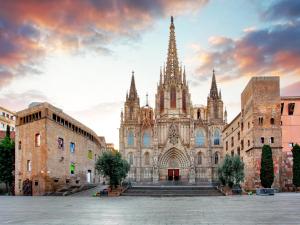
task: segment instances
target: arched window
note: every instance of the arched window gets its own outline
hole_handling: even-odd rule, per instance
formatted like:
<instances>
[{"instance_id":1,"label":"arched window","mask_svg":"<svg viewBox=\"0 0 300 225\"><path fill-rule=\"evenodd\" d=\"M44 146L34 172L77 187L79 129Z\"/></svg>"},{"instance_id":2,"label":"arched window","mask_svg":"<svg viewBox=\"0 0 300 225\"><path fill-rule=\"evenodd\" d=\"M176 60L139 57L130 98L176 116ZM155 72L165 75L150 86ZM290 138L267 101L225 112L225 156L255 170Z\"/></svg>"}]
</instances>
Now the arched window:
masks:
<instances>
[{"instance_id":1,"label":"arched window","mask_svg":"<svg viewBox=\"0 0 300 225\"><path fill-rule=\"evenodd\" d=\"M200 152L198 152L197 157L197 164L200 165L202 164L202 153Z\"/></svg>"},{"instance_id":2,"label":"arched window","mask_svg":"<svg viewBox=\"0 0 300 225\"><path fill-rule=\"evenodd\" d=\"M220 138L221 134L220 136L220 130L219 129L215 129L214 133L213 140L214 145L220 145Z\"/></svg>"},{"instance_id":3,"label":"arched window","mask_svg":"<svg viewBox=\"0 0 300 225\"><path fill-rule=\"evenodd\" d=\"M133 118L133 107L131 105L129 108L129 116L132 121Z\"/></svg>"},{"instance_id":4,"label":"arched window","mask_svg":"<svg viewBox=\"0 0 300 225\"><path fill-rule=\"evenodd\" d=\"M170 95L171 103L171 108L176 108L176 91L175 87L171 87Z\"/></svg>"},{"instance_id":5,"label":"arched window","mask_svg":"<svg viewBox=\"0 0 300 225\"><path fill-rule=\"evenodd\" d=\"M131 152L129 153L128 154L128 161L130 165L133 165L133 153Z\"/></svg>"},{"instance_id":6,"label":"arched window","mask_svg":"<svg viewBox=\"0 0 300 225\"><path fill-rule=\"evenodd\" d=\"M204 131L202 129L198 129L196 132L195 138L195 142L196 146L203 146L205 143L205 138Z\"/></svg>"},{"instance_id":7,"label":"arched window","mask_svg":"<svg viewBox=\"0 0 300 225\"><path fill-rule=\"evenodd\" d=\"M197 119L200 119L201 114L200 113L200 109L198 109L197 112Z\"/></svg>"},{"instance_id":8,"label":"arched window","mask_svg":"<svg viewBox=\"0 0 300 225\"><path fill-rule=\"evenodd\" d=\"M214 163L217 164L218 164L219 160L219 156L217 151L214 155Z\"/></svg>"},{"instance_id":9,"label":"arched window","mask_svg":"<svg viewBox=\"0 0 300 225\"><path fill-rule=\"evenodd\" d=\"M146 147L150 147L151 141L151 137L149 132L145 132L143 135L143 146Z\"/></svg>"},{"instance_id":10,"label":"arched window","mask_svg":"<svg viewBox=\"0 0 300 225\"><path fill-rule=\"evenodd\" d=\"M160 112L163 112L164 110L164 91L161 91L160 94Z\"/></svg>"},{"instance_id":11,"label":"arched window","mask_svg":"<svg viewBox=\"0 0 300 225\"><path fill-rule=\"evenodd\" d=\"M144 155L144 159L145 165L150 165L150 157L149 152L146 152Z\"/></svg>"},{"instance_id":12,"label":"arched window","mask_svg":"<svg viewBox=\"0 0 300 225\"><path fill-rule=\"evenodd\" d=\"M128 133L127 139L127 143L129 146L133 146L134 144L134 135L132 130L131 129Z\"/></svg>"},{"instance_id":13,"label":"arched window","mask_svg":"<svg viewBox=\"0 0 300 225\"><path fill-rule=\"evenodd\" d=\"M270 124L273 125L275 124L275 122L274 118L271 118L270 120Z\"/></svg>"},{"instance_id":14,"label":"arched window","mask_svg":"<svg viewBox=\"0 0 300 225\"><path fill-rule=\"evenodd\" d=\"M183 112L186 112L186 92L184 89L182 92L182 106Z\"/></svg>"}]
</instances>

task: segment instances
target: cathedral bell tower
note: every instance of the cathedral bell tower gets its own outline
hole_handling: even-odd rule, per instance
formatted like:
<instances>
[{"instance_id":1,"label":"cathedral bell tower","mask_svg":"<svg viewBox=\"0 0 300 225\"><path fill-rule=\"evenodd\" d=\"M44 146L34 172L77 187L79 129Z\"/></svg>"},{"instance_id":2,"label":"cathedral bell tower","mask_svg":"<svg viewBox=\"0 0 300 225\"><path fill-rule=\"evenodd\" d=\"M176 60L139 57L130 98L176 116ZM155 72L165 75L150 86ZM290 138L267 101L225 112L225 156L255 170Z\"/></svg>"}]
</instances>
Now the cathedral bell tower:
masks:
<instances>
[{"instance_id":1,"label":"cathedral bell tower","mask_svg":"<svg viewBox=\"0 0 300 225\"><path fill-rule=\"evenodd\" d=\"M190 112L190 96L188 86L186 82L186 77L185 70L179 64L177 53L174 20L172 16L171 19L169 39L168 52L166 65L163 66L163 69L160 70L160 80L159 84L157 88L156 101L156 117L186 117Z\"/></svg>"},{"instance_id":2,"label":"cathedral bell tower","mask_svg":"<svg viewBox=\"0 0 300 225\"><path fill-rule=\"evenodd\" d=\"M124 122L139 122L140 104L135 84L134 73L133 71L132 74L131 83L129 93L126 94L126 99L124 111Z\"/></svg>"},{"instance_id":3,"label":"cathedral bell tower","mask_svg":"<svg viewBox=\"0 0 300 225\"><path fill-rule=\"evenodd\" d=\"M218 94L218 91L216 81L215 72L213 69L212 81L211 86L210 93L207 99L207 100L208 120L211 122L223 122L223 103L220 90Z\"/></svg>"}]
</instances>

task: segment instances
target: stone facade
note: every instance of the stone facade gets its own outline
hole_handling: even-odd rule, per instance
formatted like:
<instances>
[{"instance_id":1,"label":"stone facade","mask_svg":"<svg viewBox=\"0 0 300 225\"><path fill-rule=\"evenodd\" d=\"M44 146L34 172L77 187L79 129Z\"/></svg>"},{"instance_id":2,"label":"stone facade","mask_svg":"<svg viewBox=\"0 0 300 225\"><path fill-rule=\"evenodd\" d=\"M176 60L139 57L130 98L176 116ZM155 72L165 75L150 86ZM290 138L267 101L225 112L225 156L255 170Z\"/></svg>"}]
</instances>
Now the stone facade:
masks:
<instances>
[{"instance_id":1,"label":"stone facade","mask_svg":"<svg viewBox=\"0 0 300 225\"><path fill-rule=\"evenodd\" d=\"M3 131L5 132L6 131L8 126L9 126L11 131L15 131L15 112L13 112L5 108L0 106L0 132Z\"/></svg>"},{"instance_id":2,"label":"stone facade","mask_svg":"<svg viewBox=\"0 0 300 225\"><path fill-rule=\"evenodd\" d=\"M281 177L281 185L283 190L290 191L294 189L292 182L293 176L292 170L293 164L293 156L291 151L294 144L300 144L300 96L285 96L281 98L281 117L282 139L282 145L283 155Z\"/></svg>"},{"instance_id":3,"label":"stone facade","mask_svg":"<svg viewBox=\"0 0 300 225\"><path fill-rule=\"evenodd\" d=\"M64 186L75 185L79 185L87 183L96 183L100 181L100 177L95 171L95 161L100 154L105 148L101 139L93 131L69 116L59 109L47 103L35 104L24 110L17 113L16 128L16 146L15 151L16 155L15 186L15 191L16 195L28 194L23 192L23 185L25 180L32 182L32 195L42 195L48 192L53 192Z\"/></svg>"},{"instance_id":4,"label":"stone facade","mask_svg":"<svg viewBox=\"0 0 300 225\"><path fill-rule=\"evenodd\" d=\"M282 159L281 148L282 144L281 129L280 98L279 77L253 77L244 90L241 95L241 113L229 124L223 129L224 154L239 154L244 162L245 164L245 181L243 185L245 189L253 189L260 186L260 172L261 150L264 144L270 145L272 149L274 166L275 179L273 185L274 187L279 188L280 186L280 171Z\"/></svg>"},{"instance_id":5,"label":"stone facade","mask_svg":"<svg viewBox=\"0 0 300 225\"><path fill-rule=\"evenodd\" d=\"M131 181L155 183L167 181L189 183L203 182L210 183L217 180L217 166L222 157L222 144L221 132L225 124L226 118L224 118L223 103L220 93L217 88L215 73L213 72L211 88L207 101L207 107L203 106L192 106L191 97L186 79L186 74L185 69L180 66L178 61L175 34L175 27L172 17L170 28L169 44L167 60L166 64L160 72L160 78L155 97L155 110L147 104L141 107L135 84L134 73L132 77L129 94L127 94L124 106L124 112L121 113L121 121L119 133L119 148L122 155L132 165L128 177Z\"/></svg>"}]
</instances>

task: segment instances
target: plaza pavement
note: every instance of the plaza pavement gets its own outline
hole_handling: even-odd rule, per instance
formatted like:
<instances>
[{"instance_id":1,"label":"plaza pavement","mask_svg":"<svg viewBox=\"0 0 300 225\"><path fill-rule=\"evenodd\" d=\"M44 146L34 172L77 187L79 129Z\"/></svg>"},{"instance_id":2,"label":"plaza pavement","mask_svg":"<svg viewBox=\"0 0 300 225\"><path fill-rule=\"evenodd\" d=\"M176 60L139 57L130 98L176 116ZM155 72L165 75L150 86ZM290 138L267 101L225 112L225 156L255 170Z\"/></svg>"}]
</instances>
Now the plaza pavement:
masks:
<instances>
[{"instance_id":1,"label":"plaza pavement","mask_svg":"<svg viewBox=\"0 0 300 225\"><path fill-rule=\"evenodd\" d=\"M114 197L110 198L88 197L14 197L4 196L0 197L0 224L7 224L30 225L28 224L41 225L47 224L54 225L92 225L97 224L101 225L108 224L112 225L117 224L134 224L138 225L147 224L206 224L215 225L219 224L244 225L256 224L257 225L300 225L300 194L296 193L280 193L273 196L260 196L202 197L153 198L147 197Z\"/></svg>"}]
</instances>

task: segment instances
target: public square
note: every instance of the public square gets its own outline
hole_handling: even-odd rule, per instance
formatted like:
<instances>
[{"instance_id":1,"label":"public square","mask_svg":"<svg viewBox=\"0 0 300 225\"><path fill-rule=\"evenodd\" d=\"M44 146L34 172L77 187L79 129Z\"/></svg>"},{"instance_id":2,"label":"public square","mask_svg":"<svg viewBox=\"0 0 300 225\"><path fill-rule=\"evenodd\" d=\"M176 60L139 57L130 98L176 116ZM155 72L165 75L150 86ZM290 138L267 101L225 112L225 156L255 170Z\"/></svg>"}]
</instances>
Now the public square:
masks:
<instances>
[{"instance_id":1,"label":"public square","mask_svg":"<svg viewBox=\"0 0 300 225\"><path fill-rule=\"evenodd\" d=\"M71 225L118 224L208 224L212 225L227 224L242 224L247 225L258 224L279 225L300 224L299 207L300 209L300 194L290 193L280 193L273 196L256 196L206 197L160 198L140 197L118 197L106 198L78 196L68 197L0 197L0 216L1 220L0 224L10 224L27 225L31 224Z\"/></svg>"}]
</instances>

